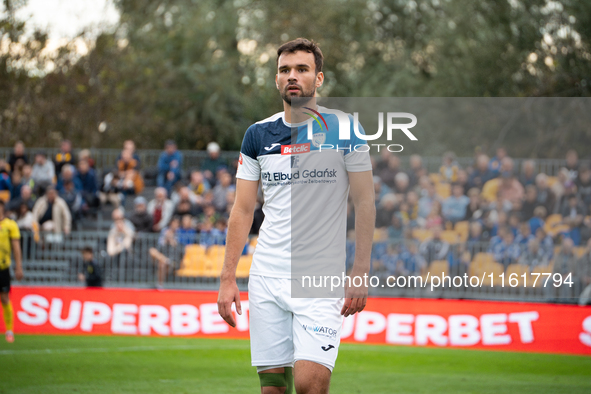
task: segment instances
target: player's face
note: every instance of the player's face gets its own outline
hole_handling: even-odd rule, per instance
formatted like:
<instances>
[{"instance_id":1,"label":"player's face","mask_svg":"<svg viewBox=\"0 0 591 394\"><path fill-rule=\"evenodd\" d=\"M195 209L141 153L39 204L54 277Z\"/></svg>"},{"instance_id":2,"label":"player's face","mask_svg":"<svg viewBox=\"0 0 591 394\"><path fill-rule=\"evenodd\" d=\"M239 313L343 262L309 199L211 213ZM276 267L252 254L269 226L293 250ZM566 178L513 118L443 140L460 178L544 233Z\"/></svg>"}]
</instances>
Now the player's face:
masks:
<instances>
[{"instance_id":1,"label":"player's face","mask_svg":"<svg viewBox=\"0 0 591 394\"><path fill-rule=\"evenodd\" d=\"M313 53L302 51L297 51L293 53L285 53L281 55L278 61L278 73L276 76L276 85L283 99L287 104L291 105L293 97L314 97L316 89L322 85L324 77L322 72L316 73Z\"/></svg>"}]
</instances>

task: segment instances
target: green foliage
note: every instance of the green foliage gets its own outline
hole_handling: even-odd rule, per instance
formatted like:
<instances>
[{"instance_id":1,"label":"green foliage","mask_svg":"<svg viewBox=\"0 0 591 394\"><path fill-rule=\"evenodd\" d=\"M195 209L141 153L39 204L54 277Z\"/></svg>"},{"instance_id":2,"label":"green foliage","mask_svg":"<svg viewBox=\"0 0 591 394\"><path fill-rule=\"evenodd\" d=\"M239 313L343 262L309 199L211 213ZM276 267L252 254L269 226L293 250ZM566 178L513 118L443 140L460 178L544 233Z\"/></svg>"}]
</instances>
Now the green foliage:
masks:
<instances>
[{"instance_id":1,"label":"green foliage","mask_svg":"<svg viewBox=\"0 0 591 394\"><path fill-rule=\"evenodd\" d=\"M276 48L287 40L302 36L317 40L324 52L326 81L319 94L332 97L511 96L588 96L591 71L591 3L577 0L482 0L469 2L457 0L312 0L307 2L260 0L117 0L121 20L115 31L106 31L92 42L84 34L54 54L46 53L47 37L43 32L25 35L25 25L7 12L0 21L0 37L4 48L0 53L0 136L6 145L23 138L28 145L54 145L60 137L69 137L79 146L118 147L124 139L133 138L141 148L160 148L165 139L174 138L182 148L203 149L207 142L215 139L226 149L237 149L248 125L283 109L274 84ZM527 140L516 140L512 154L531 156L555 146L552 130L539 134L535 152ZM492 145L498 135L481 135L482 145ZM16 9L20 3L4 0L7 10ZM76 49L82 41L91 49L85 54ZM103 134L97 130L102 121L108 126ZM442 150L456 145L451 139ZM577 140L576 130L567 140Z\"/></svg>"}]
</instances>

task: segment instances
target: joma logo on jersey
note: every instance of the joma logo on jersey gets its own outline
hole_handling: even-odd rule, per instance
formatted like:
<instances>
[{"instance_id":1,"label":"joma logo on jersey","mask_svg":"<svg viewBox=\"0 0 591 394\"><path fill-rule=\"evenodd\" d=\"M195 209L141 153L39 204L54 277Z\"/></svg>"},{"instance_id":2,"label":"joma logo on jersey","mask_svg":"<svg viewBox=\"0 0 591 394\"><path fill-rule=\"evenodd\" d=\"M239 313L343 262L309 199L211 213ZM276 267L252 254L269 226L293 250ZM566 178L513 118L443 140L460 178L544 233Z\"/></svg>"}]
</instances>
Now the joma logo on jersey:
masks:
<instances>
[{"instance_id":1,"label":"joma logo on jersey","mask_svg":"<svg viewBox=\"0 0 591 394\"><path fill-rule=\"evenodd\" d=\"M310 143L300 143L302 144L286 145L281 145L281 155L288 155L305 153L310 152Z\"/></svg>"}]
</instances>

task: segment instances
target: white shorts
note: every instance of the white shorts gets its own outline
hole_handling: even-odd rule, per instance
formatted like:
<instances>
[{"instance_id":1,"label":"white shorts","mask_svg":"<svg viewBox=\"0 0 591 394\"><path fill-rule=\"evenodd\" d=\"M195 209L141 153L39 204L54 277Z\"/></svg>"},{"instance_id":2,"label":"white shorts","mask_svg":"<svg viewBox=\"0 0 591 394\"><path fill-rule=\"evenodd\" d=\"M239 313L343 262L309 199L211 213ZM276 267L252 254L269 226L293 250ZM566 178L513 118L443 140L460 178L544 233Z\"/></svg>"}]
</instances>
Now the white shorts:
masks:
<instances>
[{"instance_id":1,"label":"white shorts","mask_svg":"<svg viewBox=\"0 0 591 394\"><path fill-rule=\"evenodd\" d=\"M275 278L250 275L248 288L249 292L249 306L251 349L252 366L274 366L292 363L299 360L312 361L323 365L332 371L338 354L343 317L340 313L344 302L344 299L308 298L291 298L291 286L290 279Z\"/></svg>"}]
</instances>

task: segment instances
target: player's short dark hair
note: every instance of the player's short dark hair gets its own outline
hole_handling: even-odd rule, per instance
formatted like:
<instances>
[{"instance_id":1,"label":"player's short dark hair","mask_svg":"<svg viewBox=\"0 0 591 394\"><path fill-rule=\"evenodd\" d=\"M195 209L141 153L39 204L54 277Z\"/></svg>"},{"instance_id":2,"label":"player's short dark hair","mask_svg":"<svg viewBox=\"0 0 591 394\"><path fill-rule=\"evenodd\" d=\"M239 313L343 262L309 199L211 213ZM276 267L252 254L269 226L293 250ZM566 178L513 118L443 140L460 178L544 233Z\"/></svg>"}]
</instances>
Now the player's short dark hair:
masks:
<instances>
[{"instance_id":1,"label":"player's short dark hair","mask_svg":"<svg viewBox=\"0 0 591 394\"><path fill-rule=\"evenodd\" d=\"M90 246L86 246L81 249L82 254L83 253L94 253L94 251L92 247Z\"/></svg>"},{"instance_id":2,"label":"player's short dark hair","mask_svg":"<svg viewBox=\"0 0 591 394\"><path fill-rule=\"evenodd\" d=\"M303 51L308 52L313 54L315 59L315 72L318 73L322 71L323 63L323 55L317 43L313 41L303 38L298 38L296 39L285 43L278 48L277 53L277 65L280 56L284 53L294 53L297 51Z\"/></svg>"}]
</instances>

